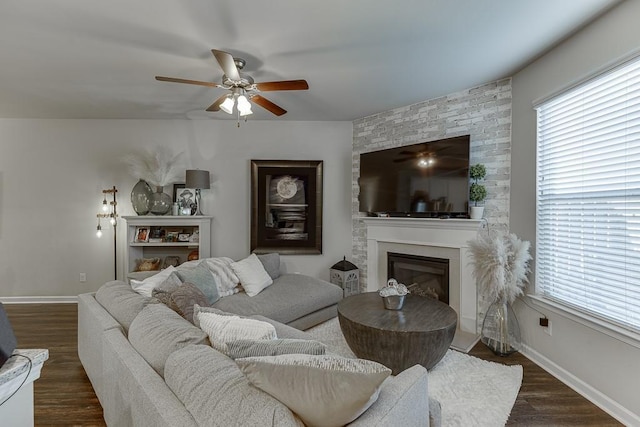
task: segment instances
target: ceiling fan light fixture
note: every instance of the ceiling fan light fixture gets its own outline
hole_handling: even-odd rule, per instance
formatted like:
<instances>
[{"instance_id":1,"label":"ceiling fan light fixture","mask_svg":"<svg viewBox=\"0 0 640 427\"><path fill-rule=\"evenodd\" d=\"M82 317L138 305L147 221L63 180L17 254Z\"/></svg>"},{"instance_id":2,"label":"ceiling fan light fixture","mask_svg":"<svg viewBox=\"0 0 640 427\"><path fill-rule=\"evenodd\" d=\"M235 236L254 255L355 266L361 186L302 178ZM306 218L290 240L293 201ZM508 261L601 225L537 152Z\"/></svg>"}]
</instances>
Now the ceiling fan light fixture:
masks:
<instances>
[{"instance_id":1,"label":"ceiling fan light fixture","mask_svg":"<svg viewBox=\"0 0 640 427\"><path fill-rule=\"evenodd\" d=\"M220 105L220 109L229 114L233 113L234 104L235 104L233 97L230 94Z\"/></svg>"},{"instance_id":2,"label":"ceiling fan light fixture","mask_svg":"<svg viewBox=\"0 0 640 427\"><path fill-rule=\"evenodd\" d=\"M425 159L426 158L420 158L417 163L418 166L422 168L427 168L431 166L435 163L435 160L433 158L429 158Z\"/></svg>"},{"instance_id":3,"label":"ceiling fan light fixture","mask_svg":"<svg viewBox=\"0 0 640 427\"><path fill-rule=\"evenodd\" d=\"M246 116L252 114L251 105L251 104L244 95L240 95L237 102L237 106L240 116Z\"/></svg>"}]
</instances>

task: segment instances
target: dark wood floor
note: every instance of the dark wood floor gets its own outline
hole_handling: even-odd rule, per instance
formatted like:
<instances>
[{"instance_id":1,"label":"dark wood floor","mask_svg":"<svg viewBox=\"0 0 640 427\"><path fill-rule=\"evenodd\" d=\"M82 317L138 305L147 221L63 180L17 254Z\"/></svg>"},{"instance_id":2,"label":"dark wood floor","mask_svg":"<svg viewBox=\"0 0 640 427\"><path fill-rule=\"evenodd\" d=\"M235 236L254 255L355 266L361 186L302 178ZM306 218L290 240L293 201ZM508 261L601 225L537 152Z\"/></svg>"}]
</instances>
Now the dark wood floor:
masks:
<instances>
[{"instance_id":1,"label":"dark wood floor","mask_svg":"<svg viewBox=\"0 0 640 427\"><path fill-rule=\"evenodd\" d=\"M479 342L470 352L469 354L485 360L511 365L523 365L523 382L510 416L507 425L528 426L619 426L623 425L606 413L524 356L518 353L505 357L496 356L483 344Z\"/></svg>"},{"instance_id":2,"label":"dark wood floor","mask_svg":"<svg viewBox=\"0 0 640 427\"><path fill-rule=\"evenodd\" d=\"M77 306L73 304L25 304L21 305L4 305L17 337L19 348L48 348L50 355L42 370L41 378L35 382L35 426L104 426L102 410L77 356ZM503 358L494 355L480 342L469 353L483 359L506 364L519 364L523 366L523 383L507 425L532 426L620 426L618 422L519 353Z\"/></svg>"}]
</instances>

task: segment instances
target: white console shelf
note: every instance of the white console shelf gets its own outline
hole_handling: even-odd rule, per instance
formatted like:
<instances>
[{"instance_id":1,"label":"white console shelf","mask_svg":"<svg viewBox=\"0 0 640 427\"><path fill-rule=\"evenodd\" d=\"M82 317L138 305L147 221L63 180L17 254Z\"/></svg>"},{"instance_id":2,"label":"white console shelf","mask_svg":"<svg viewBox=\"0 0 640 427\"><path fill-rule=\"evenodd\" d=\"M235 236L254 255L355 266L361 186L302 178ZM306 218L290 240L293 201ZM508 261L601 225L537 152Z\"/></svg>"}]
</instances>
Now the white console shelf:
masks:
<instances>
[{"instance_id":1,"label":"white console shelf","mask_svg":"<svg viewBox=\"0 0 640 427\"><path fill-rule=\"evenodd\" d=\"M126 274L135 270L137 259L159 257L162 263L167 256L176 256L180 259L179 263L187 262L187 257L190 252L197 250L201 259L210 257L211 249L211 225L212 217L208 216L127 216L123 217L127 225L127 240L125 262L125 268ZM169 241L153 242L137 242L137 230L142 227L149 229L147 231L152 238L152 230L157 229L162 230L165 237L170 232L192 235L197 230L199 237L198 242Z\"/></svg>"}]
</instances>

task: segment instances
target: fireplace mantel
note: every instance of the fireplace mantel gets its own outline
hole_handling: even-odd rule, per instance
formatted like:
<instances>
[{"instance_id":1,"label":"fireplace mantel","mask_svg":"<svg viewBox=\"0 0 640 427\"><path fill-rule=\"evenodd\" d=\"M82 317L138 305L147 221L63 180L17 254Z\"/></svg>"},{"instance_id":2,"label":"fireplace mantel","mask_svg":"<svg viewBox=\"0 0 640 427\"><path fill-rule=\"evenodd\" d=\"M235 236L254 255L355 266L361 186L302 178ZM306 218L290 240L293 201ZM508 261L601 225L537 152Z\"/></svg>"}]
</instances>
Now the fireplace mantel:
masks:
<instances>
[{"instance_id":1,"label":"fireplace mantel","mask_svg":"<svg viewBox=\"0 0 640 427\"><path fill-rule=\"evenodd\" d=\"M366 217L361 219L367 228L367 272L366 291L375 291L381 288L387 281L387 252L396 252L449 259L450 298L450 306L459 314L459 330L475 334L477 329L477 288L469 264L468 241L474 239L482 224L482 220L460 219L412 218L392 218Z\"/></svg>"},{"instance_id":2,"label":"fireplace mantel","mask_svg":"<svg viewBox=\"0 0 640 427\"><path fill-rule=\"evenodd\" d=\"M478 231L483 220L465 219L449 218L451 219L427 218L393 217L363 217L361 219L367 227L368 232L378 228L415 229L426 230L424 229L437 230L449 230L470 231L475 234Z\"/></svg>"}]
</instances>

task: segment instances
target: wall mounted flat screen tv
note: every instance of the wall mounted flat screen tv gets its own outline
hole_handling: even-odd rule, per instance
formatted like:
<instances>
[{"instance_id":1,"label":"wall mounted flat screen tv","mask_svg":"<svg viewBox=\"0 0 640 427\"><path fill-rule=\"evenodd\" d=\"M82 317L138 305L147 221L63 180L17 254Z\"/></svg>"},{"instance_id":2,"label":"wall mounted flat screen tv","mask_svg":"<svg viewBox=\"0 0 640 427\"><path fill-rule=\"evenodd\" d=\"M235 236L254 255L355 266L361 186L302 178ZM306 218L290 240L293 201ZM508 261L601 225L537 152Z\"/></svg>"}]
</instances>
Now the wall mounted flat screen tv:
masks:
<instances>
[{"instance_id":1,"label":"wall mounted flat screen tv","mask_svg":"<svg viewBox=\"0 0 640 427\"><path fill-rule=\"evenodd\" d=\"M466 135L458 137L445 139L360 154L359 203L359 210L373 216L458 217L466 217L468 209L470 136Z\"/></svg>"}]
</instances>

